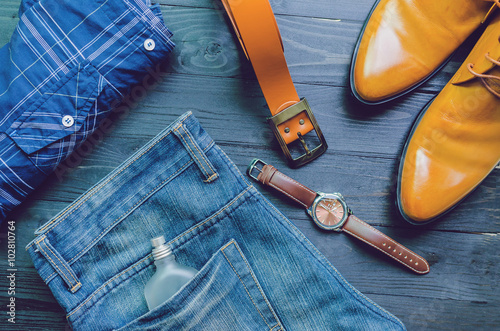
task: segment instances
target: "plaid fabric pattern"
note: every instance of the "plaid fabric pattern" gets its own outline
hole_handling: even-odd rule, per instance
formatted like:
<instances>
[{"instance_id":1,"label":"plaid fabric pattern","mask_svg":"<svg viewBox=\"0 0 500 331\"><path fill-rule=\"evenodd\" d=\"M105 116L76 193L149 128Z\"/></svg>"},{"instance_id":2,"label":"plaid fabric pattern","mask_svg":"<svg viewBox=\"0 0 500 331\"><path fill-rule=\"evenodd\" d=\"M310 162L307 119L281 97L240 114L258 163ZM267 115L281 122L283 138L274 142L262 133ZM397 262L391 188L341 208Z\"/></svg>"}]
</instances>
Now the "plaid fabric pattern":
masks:
<instances>
[{"instance_id":1,"label":"plaid fabric pattern","mask_svg":"<svg viewBox=\"0 0 500 331\"><path fill-rule=\"evenodd\" d=\"M170 38L172 34L164 25L159 5L153 5L147 0L25 0L21 5L19 22L8 44L0 48L0 221L32 191L97 128L123 97L127 95L133 86L141 83L150 69L158 66L174 46ZM155 44L154 49L147 50L144 43L151 38Z\"/></svg>"}]
</instances>

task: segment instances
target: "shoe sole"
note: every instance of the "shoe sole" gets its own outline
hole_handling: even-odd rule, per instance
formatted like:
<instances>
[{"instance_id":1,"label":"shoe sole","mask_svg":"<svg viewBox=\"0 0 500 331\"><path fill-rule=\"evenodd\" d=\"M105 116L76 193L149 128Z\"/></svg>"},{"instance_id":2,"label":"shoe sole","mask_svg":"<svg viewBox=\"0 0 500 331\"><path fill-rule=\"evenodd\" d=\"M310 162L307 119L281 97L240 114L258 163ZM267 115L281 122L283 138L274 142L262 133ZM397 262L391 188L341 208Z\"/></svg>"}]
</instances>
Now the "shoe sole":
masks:
<instances>
[{"instance_id":1,"label":"shoe sole","mask_svg":"<svg viewBox=\"0 0 500 331\"><path fill-rule=\"evenodd\" d=\"M354 68L358 53L360 43L365 31L367 25L372 16L373 12L378 5L381 0L377 0L371 9L366 20L365 20L360 33L352 56L351 61L349 72L350 77L349 78L351 93L357 100L364 104L369 105L378 105L389 102L398 98L413 91L422 85L435 75L439 71L449 62L455 53L455 51L441 64L427 76L425 77L414 85L403 91L399 93L381 100L375 101L369 101L362 98L357 92L355 88L354 79Z\"/></svg>"},{"instance_id":2,"label":"shoe sole","mask_svg":"<svg viewBox=\"0 0 500 331\"><path fill-rule=\"evenodd\" d=\"M436 97L436 96L431 99L421 111L419 115L415 121L409 134L402 151L400 163L398 168L397 189L396 205L400 213L407 222L414 225L425 225L430 223L450 212L456 207L479 187L482 182L498 167L494 166L492 169L472 190L456 203L445 211L426 221L420 222L416 221L412 219L404 212L402 208L401 197L401 182L403 166L406 158L407 149L410 142L416 129L420 123L421 120Z\"/></svg>"}]
</instances>

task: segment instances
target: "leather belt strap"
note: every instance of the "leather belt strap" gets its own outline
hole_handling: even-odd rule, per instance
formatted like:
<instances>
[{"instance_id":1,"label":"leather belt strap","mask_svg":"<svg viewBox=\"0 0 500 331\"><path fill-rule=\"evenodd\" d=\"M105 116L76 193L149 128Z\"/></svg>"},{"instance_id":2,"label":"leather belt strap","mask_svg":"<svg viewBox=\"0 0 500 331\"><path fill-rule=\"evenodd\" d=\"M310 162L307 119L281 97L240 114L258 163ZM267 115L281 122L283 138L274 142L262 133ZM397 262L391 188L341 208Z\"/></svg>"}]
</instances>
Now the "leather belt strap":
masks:
<instances>
[{"instance_id":1,"label":"leather belt strap","mask_svg":"<svg viewBox=\"0 0 500 331\"><path fill-rule=\"evenodd\" d=\"M268 120L291 167L298 167L314 159L326 151L327 144L306 100L299 98L291 78L283 51L282 41L272 9L268 0L222 0L237 36L247 57L251 62L272 116ZM297 158L293 158L287 146L296 140L300 141L305 151L303 155ZM321 143L313 149L309 147L303 137L314 129Z\"/></svg>"},{"instance_id":2,"label":"leather belt strap","mask_svg":"<svg viewBox=\"0 0 500 331\"><path fill-rule=\"evenodd\" d=\"M429 272L429 266L426 260L373 227L353 215L349 215L341 228L341 230L373 247L383 253L417 273L424 274ZM283 193L308 209L312 206L318 194L295 180L278 171L275 167L258 160L264 164L261 170L255 166L257 163L253 161L247 172L253 178L264 184L272 187ZM257 177L252 175L253 168L260 172Z\"/></svg>"}]
</instances>

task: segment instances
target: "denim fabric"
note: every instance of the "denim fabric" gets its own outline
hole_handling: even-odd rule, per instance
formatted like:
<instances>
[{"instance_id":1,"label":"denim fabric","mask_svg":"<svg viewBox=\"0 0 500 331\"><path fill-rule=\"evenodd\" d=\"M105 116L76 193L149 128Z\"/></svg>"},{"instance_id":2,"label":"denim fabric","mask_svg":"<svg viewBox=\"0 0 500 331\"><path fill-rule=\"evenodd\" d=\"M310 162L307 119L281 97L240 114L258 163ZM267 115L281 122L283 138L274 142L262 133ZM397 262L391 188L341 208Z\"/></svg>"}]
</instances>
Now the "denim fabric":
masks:
<instances>
[{"instance_id":1,"label":"denim fabric","mask_svg":"<svg viewBox=\"0 0 500 331\"><path fill-rule=\"evenodd\" d=\"M134 85L142 83L151 69L159 65L174 46L170 39L172 33L164 26L159 6L149 6L149 0L23 0L20 7L20 20L8 44L0 49L0 221L31 192L102 123ZM148 39L155 41L155 50L145 50L144 43Z\"/></svg>"},{"instance_id":2,"label":"denim fabric","mask_svg":"<svg viewBox=\"0 0 500 331\"><path fill-rule=\"evenodd\" d=\"M186 113L101 181L37 231L37 237L26 247L37 270L67 314L68 321L75 330L286 330L405 330L401 322L354 289L292 223L253 187L203 129L192 114ZM147 307L143 292L145 284L155 272L151 250L150 238L164 235L179 262L199 270L195 277L170 299L150 312Z\"/></svg>"}]
</instances>

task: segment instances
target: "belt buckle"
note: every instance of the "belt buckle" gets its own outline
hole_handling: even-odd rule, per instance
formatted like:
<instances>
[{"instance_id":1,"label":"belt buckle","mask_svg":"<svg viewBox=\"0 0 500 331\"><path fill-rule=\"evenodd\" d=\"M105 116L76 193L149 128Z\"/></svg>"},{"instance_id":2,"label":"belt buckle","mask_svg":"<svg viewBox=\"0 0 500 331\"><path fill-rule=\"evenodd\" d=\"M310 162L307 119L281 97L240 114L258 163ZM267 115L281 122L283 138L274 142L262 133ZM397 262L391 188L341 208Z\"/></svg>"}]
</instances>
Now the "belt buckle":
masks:
<instances>
[{"instance_id":1,"label":"belt buckle","mask_svg":"<svg viewBox=\"0 0 500 331\"><path fill-rule=\"evenodd\" d=\"M290 167L297 168L315 159L324 153L328 147L325 139L308 103L306 99L302 98L299 102L287 108L275 115L267 119L278 141L288 163ZM284 122L296 116L304 111L312 124L317 136L320 141L320 144L311 150L307 145L305 141L304 136L299 133L299 140L306 152L297 158L293 158L287 145L280 133L278 126Z\"/></svg>"}]
</instances>

